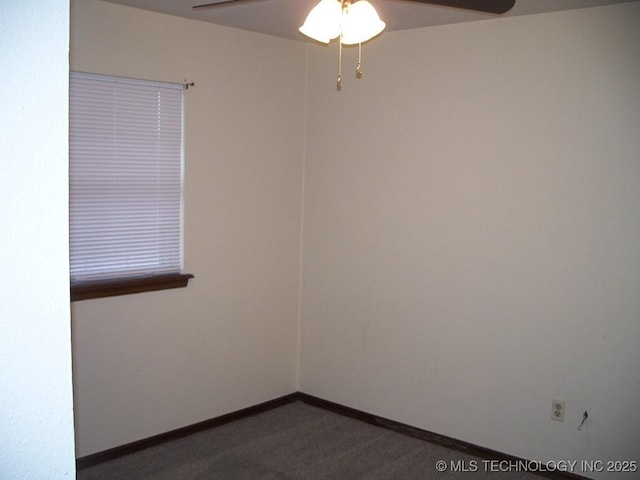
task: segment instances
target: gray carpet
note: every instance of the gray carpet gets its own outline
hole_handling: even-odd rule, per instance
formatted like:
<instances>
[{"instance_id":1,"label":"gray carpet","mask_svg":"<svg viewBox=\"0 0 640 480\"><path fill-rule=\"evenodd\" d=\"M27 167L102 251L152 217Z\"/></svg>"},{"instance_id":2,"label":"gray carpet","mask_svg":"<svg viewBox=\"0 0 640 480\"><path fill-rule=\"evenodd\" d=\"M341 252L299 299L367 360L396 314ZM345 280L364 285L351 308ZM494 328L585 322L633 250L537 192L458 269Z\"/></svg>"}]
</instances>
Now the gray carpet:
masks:
<instances>
[{"instance_id":1,"label":"gray carpet","mask_svg":"<svg viewBox=\"0 0 640 480\"><path fill-rule=\"evenodd\" d=\"M77 480L197 480L317 480L321 479L396 480L427 479L452 480L478 478L498 478L502 480L540 480L541 477L528 473L486 471L480 459L408 436L381 428L299 402L295 402L263 413L78 471ZM451 462L470 466L477 462L477 472L451 472ZM444 460L448 467L446 472L437 472L436 465L437 460Z\"/></svg>"}]
</instances>

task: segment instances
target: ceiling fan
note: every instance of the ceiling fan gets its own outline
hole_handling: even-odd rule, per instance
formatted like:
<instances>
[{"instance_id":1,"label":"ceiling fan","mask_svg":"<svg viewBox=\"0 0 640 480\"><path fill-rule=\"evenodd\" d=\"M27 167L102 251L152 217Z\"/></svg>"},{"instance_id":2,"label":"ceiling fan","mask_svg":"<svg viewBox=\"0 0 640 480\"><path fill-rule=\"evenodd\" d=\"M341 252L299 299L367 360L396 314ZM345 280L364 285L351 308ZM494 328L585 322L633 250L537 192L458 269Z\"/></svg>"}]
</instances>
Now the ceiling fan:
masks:
<instances>
[{"instance_id":1,"label":"ceiling fan","mask_svg":"<svg viewBox=\"0 0 640 480\"><path fill-rule=\"evenodd\" d=\"M380 19L374 7L366 0L320 0L317 4L309 13L304 23L299 29L301 33L314 40L326 44L339 37L340 55L337 89L341 91L341 61L343 45L359 45L358 64L355 75L360 78L362 74L361 63L361 45L381 33L387 25ZM493 14L503 14L510 10L515 4L515 0L396 0L407 2L435 5ZM218 1L195 5L193 10L208 8L226 6L231 3L249 3L267 0L218 0Z\"/></svg>"},{"instance_id":2,"label":"ceiling fan","mask_svg":"<svg viewBox=\"0 0 640 480\"><path fill-rule=\"evenodd\" d=\"M444 6L469 10L497 14L505 13L514 6L516 0L400 0L403 1L410 1L416 3L421 3ZM205 8L225 5L229 3L246 3L255 1L257 0L220 0L220 1L201 4L193 6L193 9Z\"/></svg>"}]
</instances>

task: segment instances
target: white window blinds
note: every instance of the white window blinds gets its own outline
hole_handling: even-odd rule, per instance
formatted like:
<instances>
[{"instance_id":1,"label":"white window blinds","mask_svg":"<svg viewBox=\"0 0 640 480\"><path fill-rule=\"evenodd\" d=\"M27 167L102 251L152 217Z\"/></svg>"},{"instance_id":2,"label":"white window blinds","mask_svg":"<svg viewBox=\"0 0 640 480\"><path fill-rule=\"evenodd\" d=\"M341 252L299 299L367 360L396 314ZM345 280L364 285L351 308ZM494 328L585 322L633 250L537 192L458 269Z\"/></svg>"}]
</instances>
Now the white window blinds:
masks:
<instances>
[{"instance_id":1,"label":"white window blinds","mask_svg":"<svg viewBox=\"0 0 640 480\"><path fill-rule=\"evenodd\" d=\"M113 279L181 272L182 265L183 85L152 82L73 72L70 79L70 264L72 283L95 280Z\"/></svg>"}]
</instances>

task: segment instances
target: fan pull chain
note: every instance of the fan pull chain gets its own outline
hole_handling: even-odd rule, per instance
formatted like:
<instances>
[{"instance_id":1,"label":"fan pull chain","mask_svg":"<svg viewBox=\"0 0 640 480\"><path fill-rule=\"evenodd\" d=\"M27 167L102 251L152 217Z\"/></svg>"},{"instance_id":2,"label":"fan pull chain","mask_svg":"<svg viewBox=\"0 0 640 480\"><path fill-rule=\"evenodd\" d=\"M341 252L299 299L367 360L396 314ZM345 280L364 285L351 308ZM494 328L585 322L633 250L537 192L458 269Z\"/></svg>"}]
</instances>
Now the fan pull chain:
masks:
<instances>
[{"instance_id":1,"label":"fan pull chain","mask_svg":"<svg viewBox=\"0 0 640 480\"><path fill-rule=\"evenodd\" d=\"M358 48L358 63L356 69L356 76L359 80L362 76L361 58L362 54L362 45L363 44L359 43Z\"/></svg>"},{"instance_id":2,"label":"fan pull chain","mask_svg":"<svg viewBox=\"0 0 640 480\"><path fill-rule=\"evenodd\" d=\"M340 34L339 49L339 62L338 69L337 86L337 90L341 92L342 86L342 77L341 73L342 67L342 33Z\"/></svg>"}]
</instances>

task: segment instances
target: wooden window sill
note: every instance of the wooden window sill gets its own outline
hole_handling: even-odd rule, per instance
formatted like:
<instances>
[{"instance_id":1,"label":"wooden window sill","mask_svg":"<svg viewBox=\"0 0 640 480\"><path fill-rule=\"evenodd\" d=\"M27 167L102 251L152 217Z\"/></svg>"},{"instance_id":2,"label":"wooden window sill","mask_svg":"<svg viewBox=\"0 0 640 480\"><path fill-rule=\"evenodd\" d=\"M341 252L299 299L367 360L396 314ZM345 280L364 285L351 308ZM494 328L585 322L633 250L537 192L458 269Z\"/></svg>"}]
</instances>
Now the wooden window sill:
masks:
<instances>
[{"instance_id":1,"label":"wooden window sill","mask_svg":"<svg viewBox=\"0 0 640 480\"><path fill-rule=\"evenodd\" d=\"M159 275L109 280L104 280L76 283L71 285L71 302L76 301L122 295L176 288L182 288L187 286L189 279L194 278L193 274L165 274Z\"/></svg>"}]
</instances>

